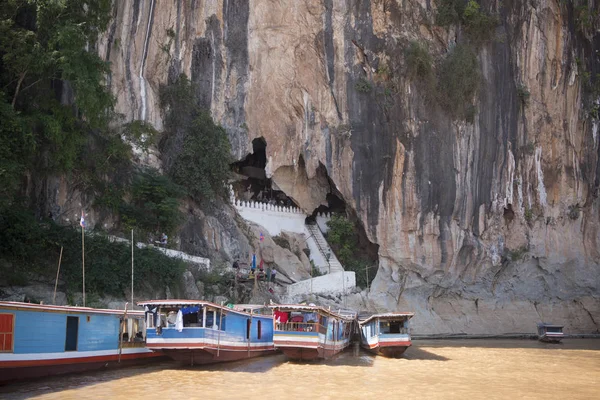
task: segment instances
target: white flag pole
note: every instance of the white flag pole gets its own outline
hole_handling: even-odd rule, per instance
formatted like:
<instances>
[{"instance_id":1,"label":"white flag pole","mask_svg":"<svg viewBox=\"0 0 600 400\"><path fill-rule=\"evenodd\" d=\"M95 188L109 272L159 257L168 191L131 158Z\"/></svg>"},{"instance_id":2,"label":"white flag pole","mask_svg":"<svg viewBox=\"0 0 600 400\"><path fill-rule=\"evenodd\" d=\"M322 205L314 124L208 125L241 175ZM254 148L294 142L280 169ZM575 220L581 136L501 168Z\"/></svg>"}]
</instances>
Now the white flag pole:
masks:
<instances>
[{"instance_id":1,"label":"white flag pole","mask_svg":"<svg viewBox=\"0 0 600 400\"><path fill-rule=\"evenodd\" d=\"M83 281L83 287L82 291L83 297L83 305L85 308L86 304L86 300L85 281L85 260L84 239L84 229L85 231L84 223L82 223L82 228L81 226L82 232L82 261Z\"/></svg>"},{"instance_id":2,"label":"white flag pole","mask_svg":"<svg viewBox=\"0 0 600 400\"><path fill-rule=\"evenodd\" d=\"M133 228L131 231L131 300L132 308L134 305L134 255L134 243Z\"/></svg>"}]
</instances>

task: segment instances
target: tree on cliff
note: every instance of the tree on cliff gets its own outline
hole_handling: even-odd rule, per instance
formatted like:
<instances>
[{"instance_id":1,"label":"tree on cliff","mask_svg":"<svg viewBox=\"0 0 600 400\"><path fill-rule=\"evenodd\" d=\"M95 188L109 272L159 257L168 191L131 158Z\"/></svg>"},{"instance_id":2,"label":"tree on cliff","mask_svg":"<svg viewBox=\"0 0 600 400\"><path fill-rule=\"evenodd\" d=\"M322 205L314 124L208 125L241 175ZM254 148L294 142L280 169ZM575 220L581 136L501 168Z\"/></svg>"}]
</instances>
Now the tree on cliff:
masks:
<instances>
[{"instance_id":1,"label":"tree on cliff","mask_svg":"<svg viewBox=\"0 0 600 400\"><path fill-rule=\"evenodd\" d=\"M0 7L0 114L2 121L0 128L0 194L3 200L9 202L25 173L34 170L42 174L61 172L70 172L75 168L90 131L105 132L112 110L113 98L104 83L105 77L109 71L108 65L100 59L96 53L88 50L94 46L98 33L105 28L111 14L111 0L101 0L92 2L80 0L50 1L35 0L7 0Z\"/></svg>"},{"instance_id":2,"label":"tree on cliff","mask_svg":"<svg viewBox=\"0 0 600 400\"><path fill-rule=\"evenodd\" d=\"M198 107L194 98L194 87L187 77L182 74L174 83L161 88L161 106L165 113L165 130L160 147L163 158L165 169L177 184L186 187L190 196L200 202L213 199L218 197L226 201L228 197L226 184L230 174L231 153L230 145L225 129L215 123L208 112Z\"/></svg>"}]
</instances>

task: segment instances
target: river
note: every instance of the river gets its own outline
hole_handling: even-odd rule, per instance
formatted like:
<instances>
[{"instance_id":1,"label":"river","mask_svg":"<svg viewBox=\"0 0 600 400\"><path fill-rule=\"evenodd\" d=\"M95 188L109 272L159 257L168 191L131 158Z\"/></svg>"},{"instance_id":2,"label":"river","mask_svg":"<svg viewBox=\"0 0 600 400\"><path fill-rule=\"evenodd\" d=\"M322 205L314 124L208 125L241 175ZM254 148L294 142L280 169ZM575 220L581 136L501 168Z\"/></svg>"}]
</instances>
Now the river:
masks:
<instances>
[{"instance_id":1,"label":"river","mask_svg":"<svg viewBox=\"0 0 600 400\"><path fill-rule=\"evenodd\" d=\"M585 399L600 398L600 339L570 339L561 344L546 344L530 340L415 340L402 359L389 359L374 356L352 347L331 360L312 363L289 362L282 354L238 362L196 367L183 367L173 362L157 363L142 367L136 367L49 378L0 387L0 399L161 399L322 399L346 400L351 399L449 398L462 399L552 398Z\"/></svg>"}]
</instances>

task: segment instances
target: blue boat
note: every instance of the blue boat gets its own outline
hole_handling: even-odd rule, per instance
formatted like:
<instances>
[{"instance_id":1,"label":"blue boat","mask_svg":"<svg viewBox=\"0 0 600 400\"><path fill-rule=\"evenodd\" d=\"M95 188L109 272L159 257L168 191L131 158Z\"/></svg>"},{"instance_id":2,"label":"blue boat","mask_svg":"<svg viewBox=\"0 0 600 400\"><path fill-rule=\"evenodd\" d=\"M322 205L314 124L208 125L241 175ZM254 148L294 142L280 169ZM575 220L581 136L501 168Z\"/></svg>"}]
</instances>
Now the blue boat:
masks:
<instances>
[{"instance_id":1,"label":"blue boat","mask_svg":"<svg viewBox=\"0 0 600 400\"><path fill-rule=\"evenodd\" d=\"M0 384L16 380L123 365L147 361L162 356L145 348L144 327L144 311L136 311L97 309L78 307L43 305L15 302L0 302Z\"/></svg>"},{"instance_id":2,"label":"blue boat","mask_svg":"<svg viewBox=\"0 0 600 400\"><path fill-rule=\"evenodd\" d=\"M146 309L147 347L152 350L159 351L175 360L191 365L237 360L270 354L275 351L273 343L273 319L271 310L263 306L240 306L226 307L202 300L154 300L137 303Z\"/></svg>"}]
</instances>

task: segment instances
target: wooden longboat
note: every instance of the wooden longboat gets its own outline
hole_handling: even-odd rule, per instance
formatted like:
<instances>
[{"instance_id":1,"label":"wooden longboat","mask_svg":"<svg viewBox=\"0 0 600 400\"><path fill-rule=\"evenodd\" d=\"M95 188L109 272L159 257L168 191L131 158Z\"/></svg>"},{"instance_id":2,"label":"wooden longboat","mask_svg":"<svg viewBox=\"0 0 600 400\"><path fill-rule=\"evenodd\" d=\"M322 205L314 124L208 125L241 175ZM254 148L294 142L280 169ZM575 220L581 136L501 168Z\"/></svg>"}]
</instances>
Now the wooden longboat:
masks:
<instances>
[{"instance_id":1,"label":"wooden longboat","mask_svg":"<svg viewBox=\"0 0 600 400\"><path fill-rule=\"evenodd\" d=\"M305 361L330 358L345 349L350 343L355 325L356 313L342 310L335 312L319 306L301 305L271 305L275 319L274 342L276 349L281 350L288 358Z\"/></svg>"},{"instance_id":2,"label":"wooden longboat","mask_svg":"<svg viewBox=\"0 0 600 400\"><path fill-rule=\"evenodd\" d=\"M398 357L402 355L411 344L409 321L413 316L413 313L385 313L383 314L359 315L358 321L361 335L361 346L372 353L388 357Z\"/></svg>"},{"instance_id":3,"label":"wooden longboat","mask_svg":"<svg viewBox=\"0 0 600 400\"><path fill-rule=\"evenodd\" d=\"M145 346L144 311L98 309L83 307L44 305L17 302L0 302L0 384L33 378L143 363L156 360L164 355L150 351Z\"/></svg>"},{"instance_id":4,"label":"wooden longboat","mask_svg":"<svg viewBox=\"0 0 600 400\"><path fill-rule=\"evenodd\" d=\"M147 347L152 350L159 351L173 359L189 365L212 363L245 359L274 353L273 336L273 319L271 310L263 306L235 306L231 308L200 300L153 300L137 303L145 308L147 315Z\"/></svg>"}]
</instances>

